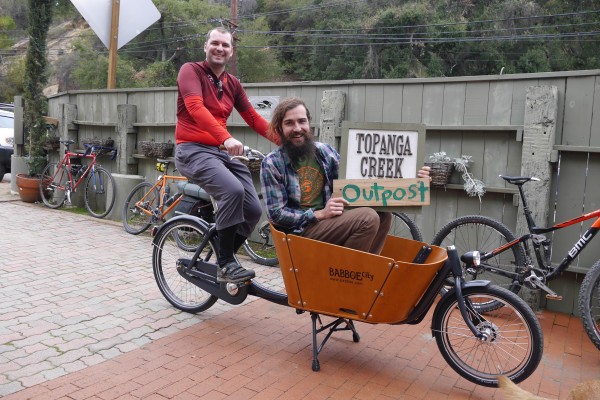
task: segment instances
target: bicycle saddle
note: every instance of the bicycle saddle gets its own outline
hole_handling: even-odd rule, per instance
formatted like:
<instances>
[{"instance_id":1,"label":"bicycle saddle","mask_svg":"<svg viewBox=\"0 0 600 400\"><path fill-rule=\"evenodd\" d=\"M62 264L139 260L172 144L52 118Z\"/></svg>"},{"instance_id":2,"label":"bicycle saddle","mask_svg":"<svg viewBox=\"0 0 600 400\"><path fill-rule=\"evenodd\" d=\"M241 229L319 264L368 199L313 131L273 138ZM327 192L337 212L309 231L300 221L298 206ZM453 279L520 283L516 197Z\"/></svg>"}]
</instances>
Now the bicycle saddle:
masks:
<instances>
[{"instance_id":1,"label":"bicycle saddle","mask_svg":"<svg viewBox=\"0 0 600 400\"><path fill-rule=\"evenodd\" d=\"M518 176L514 177L508 176L499 175L500 177L506 181L511 184L521 185L529 181L538 181L541 179L534 177L524 177Z\"/></svg>"},{"instance_id":2,"label":"bicycle saddle","mask_svg":"<svg viewBox=\"0 0 600 400\"><path fill-rule=\"evenodd\" d=\"M185 181L181 181L177 183L178 190L186 195L187 195L210 202L210 197L199 185Z\"/></svg>"}]
</instances>

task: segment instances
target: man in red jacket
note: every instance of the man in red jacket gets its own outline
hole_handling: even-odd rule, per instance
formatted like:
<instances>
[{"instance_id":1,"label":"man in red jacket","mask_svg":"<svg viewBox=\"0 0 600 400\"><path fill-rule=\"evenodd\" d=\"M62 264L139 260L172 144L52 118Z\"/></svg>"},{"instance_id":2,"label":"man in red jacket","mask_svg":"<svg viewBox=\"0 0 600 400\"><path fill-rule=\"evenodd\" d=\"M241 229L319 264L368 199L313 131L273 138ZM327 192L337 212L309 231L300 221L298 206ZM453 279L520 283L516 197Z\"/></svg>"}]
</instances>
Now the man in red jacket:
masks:
<instances>
[{"instance_id":1,"label":"man in red jacket","mask_svg":"<svg viewBox=\"0 0 600 400\"><path fill-rule=\"evenodd\" d=\"M175 135L177 145L175 164L181 174L200 186L216 200L218 208L216 223L219 245L217 281L222 282L240 282L252 279L255 275L254 271L244 269L236 262L234 254L252 232L262 213L261 205L253 184L251 174L246 166L232 156L243 155L243 144L231 136L225 125L234 107L254 131L276 143L279 139L267 137L268 122L255 111L238 79L224 70L233 53L233 36L228 30L220 27L209 31L204 47L207 59L202 62L190 62L183 65L178 75L177 121Z\"/></svg>"}]
</instances>

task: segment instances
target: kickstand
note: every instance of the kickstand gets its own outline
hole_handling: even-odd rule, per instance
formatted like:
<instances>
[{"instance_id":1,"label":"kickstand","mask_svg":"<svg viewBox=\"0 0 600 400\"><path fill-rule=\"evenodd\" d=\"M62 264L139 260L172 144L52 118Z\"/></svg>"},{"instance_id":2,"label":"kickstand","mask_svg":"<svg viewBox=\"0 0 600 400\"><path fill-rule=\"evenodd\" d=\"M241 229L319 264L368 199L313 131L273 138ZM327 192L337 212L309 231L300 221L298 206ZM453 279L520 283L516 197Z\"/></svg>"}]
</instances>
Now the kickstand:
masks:
<instances>
[{"instance_id":1,"label":"kickstand","mask_svg":"<svg viewBox=\"0 0 600 400\"><path fill-rule=\"evenodd\" d=\"M353 334L353 342L360 342L360 337L356 330L352 320L345 319L340 317L328 324L323 326L321 319L319 314L311 312L313 343L313 357L312 370L316 372L320 370L320 364L318 360L318 355L323 349L325 344L333 333L337 331L343 331L350 330ZM329 330L319 346L317 343L317 334L326 330ZM317 329L317 320L318 320L320 327ZM343 324L344 324L344 327L338 327Z\"/></svg>"}]
</instances>

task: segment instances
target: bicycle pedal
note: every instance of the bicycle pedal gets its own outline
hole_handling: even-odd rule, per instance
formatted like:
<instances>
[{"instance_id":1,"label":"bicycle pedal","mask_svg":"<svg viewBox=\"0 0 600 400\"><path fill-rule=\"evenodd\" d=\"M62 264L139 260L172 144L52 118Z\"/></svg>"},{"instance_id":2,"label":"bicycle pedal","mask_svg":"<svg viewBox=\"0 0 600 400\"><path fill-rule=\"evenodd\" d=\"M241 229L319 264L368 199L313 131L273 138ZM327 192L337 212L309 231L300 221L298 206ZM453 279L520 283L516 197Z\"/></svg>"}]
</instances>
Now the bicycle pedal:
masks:
<instances>
[{"instance_id":1,"label":"bicycle pedal","mask_svg":"<svg viewBox=\"0 0 600 400\"><path fill-rule=\"evenodd\" d=\"M534 283L536 287L546 292L546 298L554 300L562 300L562 296L559 295L551 289L539 279L540 278L535 277L532 283Z\"/></svg>"}]
</instances>

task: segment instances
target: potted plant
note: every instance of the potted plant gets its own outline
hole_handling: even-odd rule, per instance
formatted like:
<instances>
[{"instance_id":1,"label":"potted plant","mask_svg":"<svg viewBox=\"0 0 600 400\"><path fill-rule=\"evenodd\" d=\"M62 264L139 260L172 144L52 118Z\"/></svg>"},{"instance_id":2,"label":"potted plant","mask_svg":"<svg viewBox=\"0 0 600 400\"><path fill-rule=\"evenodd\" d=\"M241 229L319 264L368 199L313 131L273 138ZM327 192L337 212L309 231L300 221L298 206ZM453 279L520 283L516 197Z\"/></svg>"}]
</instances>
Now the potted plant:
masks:
<instances>
[{"instance_id":1,"label":"potted plant","mask_svg":"<svg viewBox=\"0 0 600 400\"><path fill-rule=\"evenodd\" d=\"M30 43L36 44L28 46L26 58L25 85L24 99L25 103L24 114L24 126L26 134L25 150L28 174L16 174L16 184L19 189L19 193L23 201L32 202L40 200L39 185L39 177L47 163L47 155L44 145L47 132L46 127L46 122L42 116L46 114L47 104L46 98L43 94L43 89L47 83L47 54L46 42L48 30L52 19L53 5L53 0L29 0L29 24L28 28Z\"/></svg>"},{"instance_id":2,"label":"potted plant","mask_svg":"<svg viewBox=\"0 0 600 400\"><path fill-rule=\"evenodd\" d=\"M431 166L432 186L444 186L448 181L453 169L459 171L464 182L463 188L468 195L472 197L477 196L481 202L481 198L485 193L485 184L482 180L477 179L469 172L469 168L472 163L472 156L462 155L457 158L451 158L444 152L439 152L431 155L425 165Z\"/></svg>"}]
</instances>

